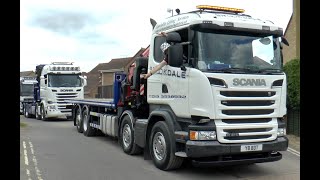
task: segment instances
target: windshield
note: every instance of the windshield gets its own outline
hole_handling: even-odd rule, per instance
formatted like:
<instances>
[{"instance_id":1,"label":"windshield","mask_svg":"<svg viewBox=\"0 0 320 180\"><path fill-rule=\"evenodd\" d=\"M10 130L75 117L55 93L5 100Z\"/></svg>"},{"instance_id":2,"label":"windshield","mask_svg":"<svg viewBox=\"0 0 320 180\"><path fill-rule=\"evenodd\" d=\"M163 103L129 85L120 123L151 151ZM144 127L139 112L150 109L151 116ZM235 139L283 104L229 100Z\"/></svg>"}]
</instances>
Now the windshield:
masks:
<instances>
[{"instance_id":1,"label":"windshield","mask_svg":"<svg viewBox=\"0 0 320 180\"><path fill-rule=\"evenodd\" d=\"M204 32L196 31L194 41L195 51L196 67L202 71L213 72L225 72L226 70L231 73L234 72L250 73L265 72L265 71L272 72L281 72L282 65L278 38L274 38L273 36L262 36L246 34L221 34L211 30Z\"/></svg>"},{"instance_id":2,"label":"windshield","mask_svg":"<svg viewBox=\"0 0 320 180\"><path fill-rule=\"evenodd\" d=\"M48 87L81 87L81 80L79 76L79 75L74 74L70 74L66 75L67 74L62 75L58 74L49 74L48 77Z\"/></svg>"},{"instance_id":3,"label":"windshield","mask_svg":"<svg viewBox=\"0 0 320 180\"><path fill-rule=\"evenodd\" d=\"M21 84L20 87L20 96L33 96L33 84Z\"/></svg>"}]
</instances>

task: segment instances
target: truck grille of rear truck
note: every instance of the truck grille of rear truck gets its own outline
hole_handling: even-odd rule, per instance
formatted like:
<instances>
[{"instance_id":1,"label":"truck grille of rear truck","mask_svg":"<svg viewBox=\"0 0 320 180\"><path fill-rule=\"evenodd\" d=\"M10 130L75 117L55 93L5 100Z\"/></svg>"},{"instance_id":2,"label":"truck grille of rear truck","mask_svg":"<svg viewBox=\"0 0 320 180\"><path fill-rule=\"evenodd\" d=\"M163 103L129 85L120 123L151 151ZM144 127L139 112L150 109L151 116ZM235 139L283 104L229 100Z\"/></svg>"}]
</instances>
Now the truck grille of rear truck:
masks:
<instances>
[{"instance_id":1,"label":"truck grille of rear truck","mask_svg":"<svg viewBox=\"0 0 320 180\"><path fill-rule=\"evenodd\" d=\"M67 109L66 106L68 105L72 105L69 103L63 102L66 100L70 100L74 99L78 97L78 93L58 93L56 94L57 102L58 110L59 110L63 113L67 113L71 112L72 109Z\"/></svg>"}]
</instances>

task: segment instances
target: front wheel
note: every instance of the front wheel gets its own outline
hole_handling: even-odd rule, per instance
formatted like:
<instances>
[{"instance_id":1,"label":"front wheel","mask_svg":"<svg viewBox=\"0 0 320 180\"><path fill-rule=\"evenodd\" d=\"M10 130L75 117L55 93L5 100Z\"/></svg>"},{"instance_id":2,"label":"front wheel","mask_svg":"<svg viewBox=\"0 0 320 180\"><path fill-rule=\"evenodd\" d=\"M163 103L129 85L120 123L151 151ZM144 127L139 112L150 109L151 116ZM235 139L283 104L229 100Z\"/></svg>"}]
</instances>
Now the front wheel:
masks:
<instances>
[{"instance_id":1,"label":"front wheel","mask_svg":"<svg viewBox=\"0 0 320 180\"><path fill-rule=\"evenodd\" d=\"M83 129L82 116L80 108L78 108L76 112L76 117L75 122L76 120L76 126L77 130L79 133L83 133Z\"/></svg>"},{"instance_id":2,"label":"front wheel","mask_svg":"<svg viewBox=\"0 0 320 180\"><path fill-rule=\"evenodd\" d=\"M133 127L129 116L125 116L121 124L120 135L120 136L119 140L122 148L125 153L131 155L138 154L142 152L142 149L136 144L135 144Z\"/></svg>"},{"instance_id":3,"label":"front wheel","mask_svg":"<svg viewBox=\"0 0 320 180\"><path fill-rule=\"evenodd\" d=\"M25 105L23 109L24 115L26 118L30 118L30 115L28 111L25 107Z\"/></svg>"},{"instance_id":4,"label":"front wheel","mask_svg":"<svg viewBox=\"0 0 320 180\"><path fill-rule=\"evenodd\" d=\"M38 104L36 104L35 109L35 115L37 120L41 120L41 115L39 115L38 110ZM41 114L41 111L40 112Z\"/></svg>"},{"instance_id":5,"label":"front wheel","mask_svg":"<svg viewBox=\"0 0 320 180\"><path fill-rule=\"evenodd\" d=\"M152 160L156 167L162 170L170 170L179 168L182 164L184 159L180 157L175 156L175 153L173 147L175 142L173 142L170 133L168 125L163 121L158 121L153 127L151 133L151 137L149 141L149 147L151 155Z\"/></svg>"},{"instance_id":6,"label":"front wheel","mask_svg":"<svg viewBox=\"0 0 320 180\"><path fill-rule=\"evenodd\" d=\"M41 119L42 121L46 121L47 119L44 106L42 104L41 109Z\"/></svg>"},{"instance_id":7,"label":"front wheel","mask_svg":"<svg viewBox=\"0 0 320 180\"><path fill-rule=\"evenodd\" d=\"M94 128L90 126L90 117L89 112L87 108L86 107L83 111L82 116L83 132L84 135L88 137L96 135L95 134L95 130Z\"/></svg>"}]
</instances>

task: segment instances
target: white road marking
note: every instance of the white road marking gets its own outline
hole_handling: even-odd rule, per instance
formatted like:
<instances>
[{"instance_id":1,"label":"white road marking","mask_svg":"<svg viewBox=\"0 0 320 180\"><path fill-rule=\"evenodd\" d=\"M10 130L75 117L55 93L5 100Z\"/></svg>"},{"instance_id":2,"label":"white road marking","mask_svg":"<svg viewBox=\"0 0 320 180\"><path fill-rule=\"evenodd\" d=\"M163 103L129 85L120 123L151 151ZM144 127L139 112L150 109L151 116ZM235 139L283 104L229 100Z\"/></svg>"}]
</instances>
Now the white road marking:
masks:
<instances>
[{"instance_id":1,"label":"white road marking","mask_svg":"<svg viewBox=\"0 0 320 180\"><path fill-rule=\"evenodd\" d=\"M37 165L38 165L36 158L34 154L33 146L30 140L29 143L29 144L33 158L32 158L34 165L37 176L39 180L43 180L41 176L41 173Z\"/></svg>"},{"instance_id":2,"label":"white road marking","mask_svg":"<svg viewBox=\"0 0 320 180\"><path fill-rule=\"evenodd\" d=\"M32 180L30 177L30 172L27 168L26 170L26 173L28 177L28 180Z\"/></svg>"},{"instance_id":3,"label":"white road marking","mask_svg":"<svg viewBox=\"0 0 320 180\"><path fill-rule=\"evenodd\" d=\"M28 165L29 165L29 163L27 153L26 144L24 140L23 142L24 152L25 164Z\"/></svg>"},{"instance_id":4,"label":"white road marking","mask_svg":"<svg viewBox=\"0 0 320 180\"><path fill-rule=\"evenodd\" d=\"M288 148L287 151L299 157L300 157L300 152L297 151L291 148Z\"/></svg>"}]
</instances>

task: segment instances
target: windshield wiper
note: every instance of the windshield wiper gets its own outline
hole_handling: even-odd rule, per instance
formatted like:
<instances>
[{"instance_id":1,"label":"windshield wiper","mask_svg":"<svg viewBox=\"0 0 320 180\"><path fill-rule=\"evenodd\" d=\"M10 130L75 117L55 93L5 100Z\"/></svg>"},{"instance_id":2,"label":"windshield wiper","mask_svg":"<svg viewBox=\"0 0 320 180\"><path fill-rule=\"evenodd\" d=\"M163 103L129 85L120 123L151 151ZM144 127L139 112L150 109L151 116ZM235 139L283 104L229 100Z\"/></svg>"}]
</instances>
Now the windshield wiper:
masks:
<instances>
[{"instance_id":1,"label":"windshield wiper","mask_svg":"<svg viewBox=\"0 0 320 180\"><path fill-rule=\"evenodd\" d=\"M232 67L234 68L226 68L214 70L215 71L227 73L245 73L251 70L248 68L238 68Z\"/></svg>"},{"instance_id":2,"label":"windshield wiper","mask_svg":"<svg viewBox=\"0 0 320 180\"><path fill-rule=\"evenodd\" d=\"M275 69L268 68L264 69L260 69L254 72L257 72L255 73L269 74L281 74L282 73L280 69Z\"/></svg>"}]
</instances>

